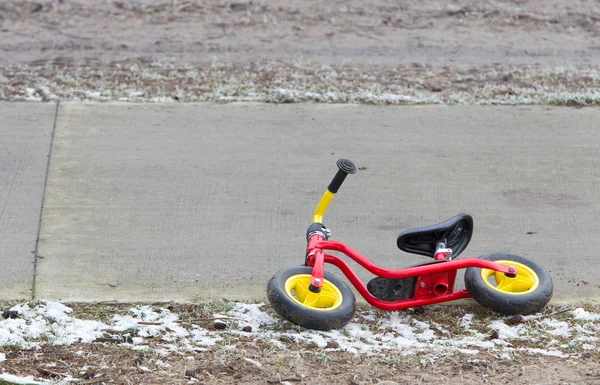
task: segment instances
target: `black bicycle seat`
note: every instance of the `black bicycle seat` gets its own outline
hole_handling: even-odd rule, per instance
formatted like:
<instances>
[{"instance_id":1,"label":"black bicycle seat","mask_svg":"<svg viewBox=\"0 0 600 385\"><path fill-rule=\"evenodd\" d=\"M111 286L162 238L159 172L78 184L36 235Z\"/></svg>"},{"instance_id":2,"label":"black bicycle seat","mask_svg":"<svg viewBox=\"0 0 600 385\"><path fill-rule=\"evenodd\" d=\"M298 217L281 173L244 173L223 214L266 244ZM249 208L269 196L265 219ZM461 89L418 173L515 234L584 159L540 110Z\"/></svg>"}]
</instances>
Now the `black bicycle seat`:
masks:
<instances>
[{"instance_id":1,"label":"black bicycle seat","mask_svg":"<svg viewBox=\"0 0 600 385\"><path fill-rule=\"evenodd\" d=\"M452 249L452 257L456 257L466 248L470 241L473 231L473 220L471 216L467 214L460 214L436 225L406 230L399 235L397 239L397 244L399 248L405 252L434 257L438 242L444 242L447 248Z\"/></svg>"}]
</instances>

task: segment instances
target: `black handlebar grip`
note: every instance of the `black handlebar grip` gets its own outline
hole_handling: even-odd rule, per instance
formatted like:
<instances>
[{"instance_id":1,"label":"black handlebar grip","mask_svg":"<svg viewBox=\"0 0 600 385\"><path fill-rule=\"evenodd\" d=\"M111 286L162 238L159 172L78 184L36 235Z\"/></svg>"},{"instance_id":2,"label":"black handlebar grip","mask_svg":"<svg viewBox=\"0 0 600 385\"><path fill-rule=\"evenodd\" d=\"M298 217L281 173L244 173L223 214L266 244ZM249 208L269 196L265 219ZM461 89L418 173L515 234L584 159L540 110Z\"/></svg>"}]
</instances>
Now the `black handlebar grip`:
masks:
<instances>
[{"instance_id":1,"label":"black handlebar grip","mask_svg":"<svg viewBox=\"0 0 600 385\"><path fill-rule=\"evenodd\" d=\"M347 173L348 174L355 174L357 171L357 169L353 162L348 159L344 159L342 158L343 159L338 159L336 163L339 169Z\"/></svg>"},{"instance_id":2,"label":"black handlebar grip","mask_svg":"<svg viewBox=\"0 0 600 385\"><path fill-rule=\"evenodd\" d=\"M357 169L353 162L347 159L338 159L336 163L339 169L329 185L328 188L329 191L335 194L339 189L348 174L352 174L356 173Z\"/></svg>"}]
</instances>

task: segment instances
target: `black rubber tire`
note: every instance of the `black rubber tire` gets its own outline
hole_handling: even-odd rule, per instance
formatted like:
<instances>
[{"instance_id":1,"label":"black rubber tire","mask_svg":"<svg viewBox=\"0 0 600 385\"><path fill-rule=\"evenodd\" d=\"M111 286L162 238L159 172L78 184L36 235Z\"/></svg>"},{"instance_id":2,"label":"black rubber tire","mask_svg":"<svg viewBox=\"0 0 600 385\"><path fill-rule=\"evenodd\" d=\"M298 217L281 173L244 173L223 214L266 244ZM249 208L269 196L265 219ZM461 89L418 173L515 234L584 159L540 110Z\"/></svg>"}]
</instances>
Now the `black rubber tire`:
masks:
<instances>
[{"instance_id":1,"label":"black rubber tire","mask_svg":"<svg viewBox=\"0 0 600 385\"><path fill-rule=\"evenodd\" d=\"M484 281L481 275L481 268L472 267L467 269L464 278L466 289L477 302L483 306L490 308L500 313L512 315L517 314L525 315L539 312L545 307L552 297L553 291L553 285L552 280L548 273L533 261L518 255L499 253L495 253L479 257L482 259L493 261L497 261L501 260L512 261L522 264L528 267L538 276L539 284L535 290L526 294L512 294L499 291L489 287Z\"/></svg>"},{"instance_id":2,"label":"black rubber tire","mask_svg":"<svg viewBox=\"0 0 600 385\"><path fill-rule=\"evenodd\" d=\"M295 324L309 329L322 330L328 330L341 328L351 320L356 310L356 302L354 294L347 284L328 272L325 273L324 279L336 287L341 292L342 298L342 302L339 307L332 310L317 310L300 304L295 301L286 293L285 286L286 281L291 277L295 275L312 273L312 268L307 266L297 266L283 269L274 275L268 283L267 293L269 301L276 312L282 317Z\"/></svg>"}]
</instances>

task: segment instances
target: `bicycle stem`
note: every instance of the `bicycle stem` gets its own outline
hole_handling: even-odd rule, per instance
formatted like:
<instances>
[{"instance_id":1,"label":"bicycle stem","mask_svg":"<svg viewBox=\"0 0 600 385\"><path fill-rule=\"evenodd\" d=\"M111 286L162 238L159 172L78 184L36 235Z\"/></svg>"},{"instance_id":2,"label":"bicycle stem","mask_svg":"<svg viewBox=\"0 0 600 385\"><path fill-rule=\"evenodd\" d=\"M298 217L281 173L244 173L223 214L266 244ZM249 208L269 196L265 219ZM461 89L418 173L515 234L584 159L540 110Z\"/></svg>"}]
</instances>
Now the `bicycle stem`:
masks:
<instances>
[{"instance_id":1,"label":"bicycle stem","mask_svg":"<svg viewBox=\"0 0 600 385\"><path fill-rule=\"evenodd\" d=\"M323 217L330 203L335 195L335 194L328 189L323 195L317 207L313 216L313 220L312 223L322 223L323 219Z\"/></svg>"},{"instance_id":2,"label":"bicycle stem","mask_svg":"<svg viewBox=\"0 0 600 385\"><path fill-rule=\"evenodd\" d=\"M322 223L324 215L330 203L342 184L348 174L352 174L356 173L356 166L349 159L339 159L336 163L339 169L329 185L326 191L323 195L317 207L313 216L313 223Z\"/></svg>"}]
</instances>

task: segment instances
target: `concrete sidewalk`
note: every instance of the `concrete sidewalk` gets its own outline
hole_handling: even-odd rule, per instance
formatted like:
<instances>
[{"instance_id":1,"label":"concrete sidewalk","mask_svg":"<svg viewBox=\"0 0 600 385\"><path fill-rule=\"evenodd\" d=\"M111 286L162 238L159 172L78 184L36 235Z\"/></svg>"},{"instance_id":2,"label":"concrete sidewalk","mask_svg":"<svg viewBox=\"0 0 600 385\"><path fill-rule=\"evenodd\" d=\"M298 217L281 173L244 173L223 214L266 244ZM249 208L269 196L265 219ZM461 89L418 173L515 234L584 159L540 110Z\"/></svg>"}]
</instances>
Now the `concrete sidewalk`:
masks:
<instances>
[{"instance_id":1,"label":"concrete sidewalk","mask_svg":"<svg viewBox=\"0 0 600 385\"><path fill-rule=\"evenodd\" d=\"M32 298L36 246L48 159L56 109L56 104L0 103L0 264L1 268L0 279L0 300Z\"/></svg>"},{"instance_id":2,"label":"concrete sidewalk","mask_svg":"<svg viewBox=\"0 0 600 385\"><path fill-rule=\"evenodd\" d=\"M598 109L450 106L388 107L343 105L171 104L60 103L56 124L37 253L35 297L69 301L121 300L126 301L197 301L212 298L265 298L266 281L281 267L302 264L306 229L319 198L336 170L335 161L339 156L353 159L361 171L347 179L326 215L325 222L332 230L334 239L345 241L384 267L402 267L425 259L400 253L394 242L399 232L411 227L433 224L460 212L470 212L475 218L475 235L464 257L506 250L533 258L551 273L555 283L555 299L600 299L600 282L596 274L600 207L600 113ZM0 258L10 273L0 278L2 298L26 298L33 281L33 255L40 209L53 119L53 104L0 104L0 132L13 142L1 142L0 208L5 207L0 218ZM29 174L15 164L24 152L37 161ZM13 181L31 178L31 186L17 190ZM27 147L26 140L33 135L38 148Z\"/></svg>"}]
</instances>

